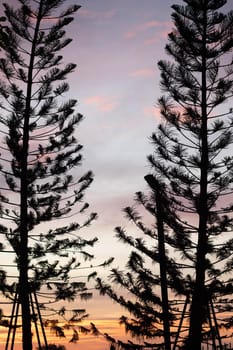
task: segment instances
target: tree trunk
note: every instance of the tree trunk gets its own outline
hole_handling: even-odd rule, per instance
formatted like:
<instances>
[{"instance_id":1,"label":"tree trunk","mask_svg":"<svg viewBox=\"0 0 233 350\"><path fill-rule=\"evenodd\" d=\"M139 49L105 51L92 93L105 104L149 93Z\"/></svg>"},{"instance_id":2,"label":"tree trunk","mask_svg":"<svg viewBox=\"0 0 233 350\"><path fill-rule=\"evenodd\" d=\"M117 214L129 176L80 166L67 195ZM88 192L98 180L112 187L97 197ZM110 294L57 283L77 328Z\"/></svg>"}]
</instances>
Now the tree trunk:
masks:
<instances>
[{"instance_id":1,"label":"tree trunk","mask_svg":"<svg viewBox=\"0 0 233 350\"><path fill-rule=\"evenodd\" d=\"M27 220L26 222L22 222L21 228L20 259L19 258L20 265L19 290L19 299L21 304L22 318L22 336L23 350L32 350L32 340L31 323L30 302L29 298L30 294L30 288L28 278L28 262L27 243L28 239L27 238Z\"/></svg>"},{"instance_id":2,"label":"tree trunk","mask_svg":"<svg viewBox=\"0 0 233 350\"><path fill-rule=\"evenodd\" d=\"M160 272L161 290L162 302L163 324L165 350L171 350L170 330L169 313L169 306L168 291L167 278L166 255L165 248L164 225L164 215L163 202L164 204L163 197L161 191L160 185L155 178L151 175L146 175L145 179L153 190L155 195L155 199L157 211L157 222L158 242L159 260Z\"/></svg>"},{"instance_id":3,"label":"tree trunk","mask_svg":"<svg viewBox=\"0 0 233 350\"><path fill-rule=\"evenodd\" d=\"M188 350L201 350L202 336L202 326L206 316L207 307L208 301L206 297L205 283L206 247L208 238L207 235L208 209L208 194L207 190L208 182L208 164L209 160L208 153L208 144L207 121L207 91L206 74L207 70L206 48L207 13L208 11L204 8L203 33L202 40L203 44L202 55L202 100L201 109L202 113L201 128L201 164L200 193L197 206L199 218L199 220L197 250L196 261L196 279L192 298L190 320L190 325L188 341Z\"/></svg>"},{"instance_id":4,"label":"tree trunk","mask_svg":"<svg viewBox=\"0 0 233 350\"><path fill-rule=\"evenodd\" d=\"M22 334L23 350L32 350L31 320L30 309L30 288L28 278L28 235L28 207L27 202L28 198L27 194L28 188L27 168L28 150L29 134L28 136L29 113L26 112L30 110L30 99L28 98L26 102L26 110L24 120L24 127L23 144L22 153L21 176L21 189L20 187L21 195L20 201L21 205L20 210L21 210L20 221L21 219L20 228L20 240L19 263L19 276L20 274L19 283L19 290L20 300L22 311ZM30 95L29 88L28 89L28 97Z\"/></svg>"},{"instance_id":5,"label":"tree trunk","mask_svg":"<svg viewBox=\"0 0 233 350\"><path fill-rule=\"evenodd\" d=\"M28 249L28 198L28 187L30 179L28 177L28 160L29 138L29 128L30 118L31 102L33 78L33 70L37 41L41 18L42 2L41 0L37 18L37 23L35 29L34 36L31 49L30 60L28 71L27 89L26 96L26 100L24 118L22 154L21 169L20 206L20 235L19 270L20 279L19 280L19 292L22 311L22 340L23 350L32 350L32 337L31 324L30 301L31 286L30 286L28 278L28 266L29 262Z\"/></svg>"},{"instance_id":6,"label":"tree trunk","mask_svg":"<svg viewBox=\"0 0 233 350\"><path fill-rule=\"evenodd\" d=\"M167 272L166 263L165 243L164 234L164 222L163 217L164 215L162 201L162 197L159 188L156 194L157 219L158 242L159 252L159 259L161 286L162 303L163 317L163 328L164 332L165 350L171 350L170 334L169 311L168 289L167 282L167 277L166 270Z\"/></svg>"}]
</instances>

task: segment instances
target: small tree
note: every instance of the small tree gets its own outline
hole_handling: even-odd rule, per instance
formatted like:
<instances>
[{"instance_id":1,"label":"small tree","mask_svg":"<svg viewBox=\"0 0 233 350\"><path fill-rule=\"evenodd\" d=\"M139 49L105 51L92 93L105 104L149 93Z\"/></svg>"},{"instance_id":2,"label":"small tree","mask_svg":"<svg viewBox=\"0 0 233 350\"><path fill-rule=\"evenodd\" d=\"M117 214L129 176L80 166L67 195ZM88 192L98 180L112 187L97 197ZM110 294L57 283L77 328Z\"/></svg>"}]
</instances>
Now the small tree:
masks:
<instances>
[{"instance_id":1,"label":"small tree","mask_svg":"<svg viewBox=\"0 0 233 350\"><path fill-rule=\"evenodd\" d=\"M64 300L73 300L79 294L84 297L89 297L84 282L70 282L69 275L71 270L80 265L80 254L86 259L91 259L93 255L86 251L86 247L93 246L97 239L85 239L77 234L81 228L89 225L96 217L96 213L91 213L83 223L71 222L71 218L85 212L89 205L83 202L84 193L93 180L91 171L80 177L72 170L81 164L82 158L81 154L82 146L77 140L77 126L83 118L81 114L75 113L76 99L65 100L64 95L68 92L69 86L65 81L68 74L74 71L76 65L72 63L65 64L61 52L72 40L65 37L65 27L72 22L74 13L81 7L77 5L64 9L65 0L51 0L29 1L19 0L19 8L15 9L4 3L6 22L1 28L0 44L1 48L0 69L1 73L0 88L1 157L1 219L9 221L7 225L1 225L1 231L15 253L19 276L17 291L22 312L22 342L24 350L32 350L30 296L46 287L53 292L55 301ZM56 226L46 226L42 224L56 219ZM69 218L68 223L58 221L63 218ZM14 292L16 292L16 286L12 285Z\"/></svg>"},{"instance_id":2,"label":"small tree","mask_svg":"<svg viewBox=\"0 0 233 350\"><path fill-rule=\"evenodd\" d=\"M135 344L130 341L131 345L107 337L108 340L120 348L130 349L139 348L144 349L161 346L167 350L171 350L171 337L173 333L171 327L176 319L177 309L176 301L177 301L176 295L171 292L175 291L183 295L186 293L183 282L180 264L168 255L168 248L171 253L172 247L168 243L172 243L173 240L168 233L168 229L183 229L176 221L176 216L171 205L170 201L166 196L164 184L156 179L153 175L147 175L145 179L149 185L151 190L151 194L147 196L141 192L136 193L135 205L124 209L127 218L134 223L136 230L133 236L127 234L121 226L116 228L116 235L118 239L132 248L128 261L124 270L113 268L109 277L113 283L121 287L123 295L116 293L114 286L108 283L103 282L99 277L97 280L97 287L103 295L107 295L122 306L128 312L128 316L122 316L119 322L125 326L126 332L140 340L140 344ZM151 216L151 225L142 223L142 209ZM163 341L159 343L159 338Z\"/></svg>"}]
</instances>

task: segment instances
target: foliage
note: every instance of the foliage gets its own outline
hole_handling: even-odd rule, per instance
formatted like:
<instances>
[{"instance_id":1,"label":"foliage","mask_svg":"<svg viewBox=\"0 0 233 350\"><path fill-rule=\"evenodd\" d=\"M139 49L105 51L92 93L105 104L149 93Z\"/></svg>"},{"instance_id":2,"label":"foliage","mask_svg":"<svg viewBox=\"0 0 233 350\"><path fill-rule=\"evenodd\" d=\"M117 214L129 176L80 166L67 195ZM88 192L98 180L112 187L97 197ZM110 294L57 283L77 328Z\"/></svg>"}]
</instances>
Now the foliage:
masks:
<instances>
[{"instance_id":1,"label":"foliage","mask_svg":"<svg viewBox=\"0 0 233 350\"><path fill-rule=\"evenodd\" d=\"M125 209L127 216L143 234L141 238L129 236L122 227L117 228L117 237L134 249L128 260L126 271L112 270L111 278L115 283L134 295L135 299L118 296L113 287L100 280L98 282L101 293L107 294L126 309L132 317L123 316L120 321L133 336L141 336L146 348L145 336L151 339L160 334L161 329L158 325L161 320L161 301L156 293L161 282L162 287L161 271L155 275L155 265L148 265L148 258L159 264L158 244L153 243L158 239L158 222L162 220L165 236L166 256L165 263L168 286L181 300L174 310L172 303L177 297L170 293L170 325L178 327L179 323L171 324L176 316L181 322L173 337L174 346L182 346L189 350L201 350L201 343L212 337L213 342L218 341L220 346L222 341L218 331L222 327L231 327L231 318L223 315L224 311L232 312L232 280L229 274L232 269L232 242L231 235L233 226L231 197L233 192L233 157L229 154L233 141L233 128L232 108L229 104L233 93L233 61L232 56L233 36L233 12L223 13L219 11L227 1L199 0L184 0L184 5L172 5L174 29L168 36L166 52L172 59L159 61L158 65L161 72L161 88L165 94L158 100L162 121L151 137L155 152L147 158L151 166L151 175L159 186L151 186L152 194L149 198L140 192L136 194L136 199L154 218L155 227L151 229L143 221L140 214L133 206ZM154 195L161 191L162 197L162 212L158 213L158 204ZM189 333L184 323L185 317L189 324ZM185 302L190 299L191 306L189 310Z\"/></svg>"},{"instance_id":2,"label":"foliage","mask_svg":"<svg viewBox=\"0 0 233 350\"><path fill-rule=\"evenodd\" d=\"M209 329L209 307L210 300L229 294L225 288L231 267L231 240L228 233L232 231L232 209L230 196L232 192L232 178L233 158L229 155L229 147L233 144L232 131L233 121L231 108L223 112L223 103L227 103L232 96L233 88L232 76L233 72L231 52L233 28L232 21L233 11L225 14L218 11L227 1L216 2L209 0L203 1L184 1L186 6L172 5L173 11L172 17L176 28L169 35L169 41L166 47L166 52L173 58L174 63L163 60L158 63L161 71L161 85L165 95L159 99L160 111L166 122L159 126L158 131L152 135L152 141L155 147L155 154L148 157L156 176L162 177L166 183L166 191L172 199L183 228L181 240L179 231L175 230L176 245L195 271L194 278L191 283L192 296L188 342L187 349L201 349L201 344L205 331ZM232 292L231 279L227 285ZM223 249L226 254L222 255Z\"/></svg>"},{"instance_id":3,"label":"foliage","mask_svg":"<svg viewBox=\"0 0 233 350\"><path fill-rule=\"evenodd\" d=\"M1 180L1 200L0 215L2 223L0 229L6 251L14 253L20 281L11 282L4 277L4 285L1 289L5 295L13 299L18 287L19 299L22 311L23 349L32 349L31 339L30 296L36 292L40 297L49 298L49 303L63 301L72 301L78 296L88 299L91 295L84 281L70 281L70 272L80 267L81 259L88 261L94 256L87 249L95 244L97 238L85 238L79 234L82 229L89 226L97 217L96 213L88 213L86 219L81 219L81 215L87 212L89 205L84 202L84 193L93 181L92 171L80 175L76 169L82 162L82 147L77 138L77 129L84 116L75 112L77 103L76 99L65 99L70 87L66 81L68 75L75 70L76 64L64 62L62 52L72 41L66 37L65 27L73 21L73 15L81 6L74 5L64 9L65 0L44 0L36 1L18 0L18 8L3 3L6 22L1 26L0 49L0 67L1 77L0 82L1 164L0 170ZM45 311L47 302L41 302L38 306Z\"/></svg>"},{"instance_id":4,"label":"foliage","mask_svg":"<svg viewBox=\"0 0 233 350\"><path fill-rule=\"evenodd\" d=\"M47 348L44 346L43 345L40 349L39 347L38 350L66 350L65 346L61 345L52 344L48 344Z\"/></svg>"}]
</instances>

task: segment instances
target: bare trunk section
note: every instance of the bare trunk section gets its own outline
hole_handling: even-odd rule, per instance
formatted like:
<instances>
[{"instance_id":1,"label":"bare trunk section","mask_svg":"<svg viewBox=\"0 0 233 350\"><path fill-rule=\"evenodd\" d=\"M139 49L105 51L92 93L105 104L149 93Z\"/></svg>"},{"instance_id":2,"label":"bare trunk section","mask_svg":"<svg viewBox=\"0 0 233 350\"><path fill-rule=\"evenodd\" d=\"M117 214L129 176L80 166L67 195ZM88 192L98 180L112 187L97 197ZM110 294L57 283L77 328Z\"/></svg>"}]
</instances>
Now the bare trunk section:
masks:
<instances>
[{"instance_id":1,"label":"bare trunk section","mask_svg":"<svg viewBox=\"0 0 233 350\"><path fill-rule=\"evenodd\" d=\"M28 278L28 242L27 219L27 186L26 169L22 170L21 191L21 214L20 237L20 250L19 265L20 269L19 276L19 293L22 312L22 334L23 350L31 350L32 348L31 322L30 305L30 298L29 300L30 292L30 288Z\"/></svg>"}]
</instances>

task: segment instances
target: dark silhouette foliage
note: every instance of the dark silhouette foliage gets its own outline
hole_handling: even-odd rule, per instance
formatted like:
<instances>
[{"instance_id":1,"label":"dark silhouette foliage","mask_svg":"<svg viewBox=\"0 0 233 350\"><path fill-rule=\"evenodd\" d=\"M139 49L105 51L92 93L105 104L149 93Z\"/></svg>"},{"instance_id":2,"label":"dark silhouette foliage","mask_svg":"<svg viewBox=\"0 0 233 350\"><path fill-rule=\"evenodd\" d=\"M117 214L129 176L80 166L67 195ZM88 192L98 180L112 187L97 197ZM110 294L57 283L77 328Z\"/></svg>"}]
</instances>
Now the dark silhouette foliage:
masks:
<instances>
[{"instance_id":1,"label":"dark silhouette foliage","mask_svg":"<svg viewBox=\"0 0 233 350\"><path fill-rule=\"evenodd\" d=\"M231 245L232 241L228 234L232 231L232 210L231 206L232 182L232 170L233 162L229 150L232 143L232 110L230 105L226 106L232 97L233 89L232 76L233 72L232 59L233 11L226 14L219 11L227 1L200 0L196 1L184 1L185 6L173 5L173 11L172 17L175 27L173 32L169 34L169 41L165 48L167 53L175 62L163 61L158 62L161 73L161 86L165 93L159 100L160 110L166 122L159 126L158 131L151 136L155 147L155 153L148 158L156 175L163 178L166 183L166 191L172 199L183 226L182 239L179 231L175 230L176 245L191 264L195 274L190 286L192 295L190 315L189 333L186 345L187 349L201 349L201 343L209 326L208 307L210 300L220 299L224 293L229 296L226 286L232 291L231 278L228 282L231 262ZM226 254L222 255L223 249Z\"/></svg>"},{"instance_id":2,"label":"dark silhouette foliage","mask_svg":"<svg viewBox=\"0 0 233 350\"><path fill-rule=\"evenodd\" d=\"M154 226L148 228L148 218L143 220L141 210L131 207L124 209L127 216L143 234L139 237L128 235L122 227L116 228L118 238L133 249L124 272L114 268L111 275L112 281L135 297L129 296L128 300L114 291L114 286L99 279L98 284L101 293L108 295L127 310L129 316L122 316L121 321L131 336L141 336L142 344L124 344L125 348L144 348L156 346L145 338L158 342L155 337L163 335L166 349L170 349L169 340L173 343L174 349L181 346L188 350L201 350L201 343L211 340L215 349L217 340L222 347L222 336L219 332L232 326L232 319L226 311L231 314L233 305L231 296L233 289L231 274L232 268L232 201L233 187L232 179L233 159L230 152L233 141L233 123L231 102L233 93L233 12L226 13L222 12L227 0L184 0L182 5L173 5L172 17L174 28L168 36L166 51L171 60L161 60L158 64L161 74L161 87L164 93L158 102L162 120L151 137L154 153L147 157L152 171L145 178L153 192L149 197L139 191L136 195L136 203L142 205L154 218ZM161 259L161 246L159 240L159 231L163 240L163 255L164 271L158 269ZM170 298L163 304L161 299L162 293L158 295L159 288L169 291ZM165 328L165 314L168 322ZM177 301L177 305L172 305L172 301Z\"/></svg>"},{"instance_id":3,"label":"dark silhouette foliage","mask_svg":"<svg viewBox=\"0 0 233 350\"><path fill-rule=\"evenodd\" d=\"M78 126L84 117L79 113L75 113L77 100L64 97L70 89L66 79L75 69L76 65L72 63L66 63L62 54L71 41L66 35L65 27L73 21L73 15L81 7L75 4L65 8L66 2L62 0L45 0L35 1L19 0L14 8L6 3L3 4L5 17L1 18L0 35L0 109L1 155L0 216L1 220L0 231L2 238L1 250L14 253L18 274L18 281L6 276L5 272L1 271L1 291L12 300L19 296L18 302L21 306L22 320L22 342L24 350L32 350L31 313L31 297L35 292L40 300L37 305L43 312L55 302L64 301L72 301L77 297L88 299L92 295L87 289L85 281L70 280L70 272L79 268L82 259L89 261L94 257L88 250L96 242L98 238L84 238L80 233L81 229L90 225L98 214L88 212L89 205L84 202L84 194L94 179L91 171L81 175L77 169L82 163L82 146L78 140ZM79 311L79 320L86 316L85 310ZM59 313L64 314L65 310L63 306ZM86 218L80 217L87 212Z\"/></svg>"},{"instance_id":4,"label":"dark silhouette foliage","mask_svg":"<svg viewBox=\"0 0 233 350\"><path fill-rule=\"evenodd\" d=\"M97 282L97 286L101 294L107 295L119 304L127 311L127 315L123 315L120 319L120 324L124 326L126 331L134 340L129 343L125 343L110 337L106 339L118 349L146 349L152 348L171 349L171 337L175 335L174 329L177 316L177 306L180 300L176 295L178 290L181 295L186 295L187 292L184 285L182 270L186 266L181 262L175 259L176 254L175 249L172 245L172 238L169 231L175 227L178 228L176 220L176 214L169 199L166 195L164 183L156 180L153 175L147 175L145 179L151 188L151 192L148 196L141 192L136 192L135 205L124 209L125 216L132 222L135 227L133 229L134 235L129 235L123 227L116 227L116 236L119 240L132 248L131 252L124 270L117 268L113 268L109 277L113 283L107 283L98 277ZM122 290L121 296L115 290L114 285L120 286ZM168 255L168 246L170 252L173 254ZM148 215L143 215L143 210ZM147 225L142 222L147 220ZM151 216L150 220L147 218Z\"/></svg>"},{"instance_id":5,"label":"dark silhouette foliage","mask_svg":"<svg viewBox=\"0 0 233 350\"><path fill-rule=\"evenodd\" d=\"M37 349L39 350L66 350L65 346L61 345L52 344L48 344L47 348L43 346L40 348Z\"/></svg>"}]
</instances>

